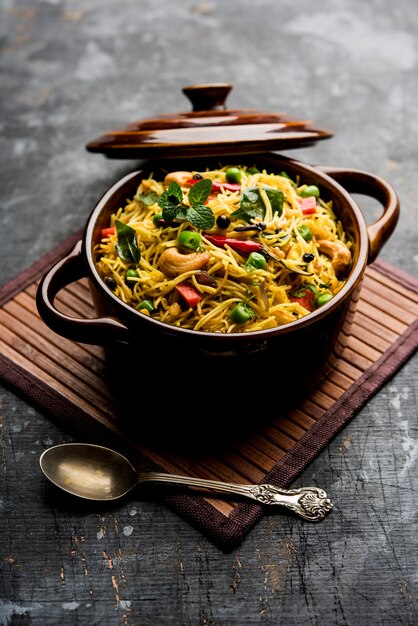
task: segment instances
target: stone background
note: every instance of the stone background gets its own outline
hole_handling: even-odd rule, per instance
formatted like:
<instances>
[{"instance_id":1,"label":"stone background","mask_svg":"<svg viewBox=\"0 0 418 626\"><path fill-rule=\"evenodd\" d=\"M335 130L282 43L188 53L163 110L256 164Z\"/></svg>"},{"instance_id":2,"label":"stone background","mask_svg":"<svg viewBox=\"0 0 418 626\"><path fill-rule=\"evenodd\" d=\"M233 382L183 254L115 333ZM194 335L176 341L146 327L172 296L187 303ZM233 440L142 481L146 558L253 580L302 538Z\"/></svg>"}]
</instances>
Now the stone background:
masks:
<instances>
[{"instance_id":1,"label":"stone background","mask_svg":"<svg viewBox=\"0 0 418 626\"><path fill-rule=\"evenodd\" d=\"M84 146L92 138L135 119L189 109L180 87L190 84L226 81L235 85L226 104L231 108L255 107L306 118L335 132L334 138L287 155L310 163L366 169L387 179L398 192L402 209L398 228L379 256L416 277L418 273L417 219L418 119L418 6L415 0L322 0L249 0L194 2L190 0L89 0L2 0L0 17L1 63L1 174L0 281L2 285L84 224L95 202L111 184L138 165L133 161L113 161L86 152ZM313 526L286 515L266 515L235 552L225 555L190 526L157 502L136 500L113 508L84 507L69 511L64 502L51 500L37 465L43 448L72 439L7 389L0 389L2 476L0 484L0 599L0 623L45 626L59 624L243 626L249 624L387 626L417 624L417 563L416 492L418 359L414 357L367 405L298 480L298 484L319 484L331 495L336 508L323 524ZM371 222L379 213L373 203L361 202Z\"/></svg>"}]
</instances>

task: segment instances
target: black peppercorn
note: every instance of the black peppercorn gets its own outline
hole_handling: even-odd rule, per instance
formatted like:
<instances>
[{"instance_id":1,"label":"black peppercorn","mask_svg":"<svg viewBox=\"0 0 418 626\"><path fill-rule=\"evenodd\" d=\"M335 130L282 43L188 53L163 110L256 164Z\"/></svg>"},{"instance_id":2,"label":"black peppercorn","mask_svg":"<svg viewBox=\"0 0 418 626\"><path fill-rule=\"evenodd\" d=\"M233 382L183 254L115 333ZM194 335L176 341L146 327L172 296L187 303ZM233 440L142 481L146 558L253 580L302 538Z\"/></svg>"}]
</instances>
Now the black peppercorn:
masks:
<instances>
[{"instance_id":1,"label":"black peppercorn","mask_svg":"<svg viewBox=\"0 0 418 626\"><path fill-rule=\"evenodd\" d=\"M304 262L308 263L314 260L315 257L314 254L310 253L305 253L302 258Z\"/></svg>"},{"instance_id":2,"label":"black peppercorn","mask_svg":"<svg viewBox=\"0 0 418 626\"><path fill-rule=\"evenodd\" d=\"M216 221L216 225L221 229L225 229L229 227L230 223L230 218L226 215L221 215L217 217Z\"/></svg>"},{"instance_id":3,"label":"black peppercorn","mask_svg":"<svg viewBox=\"0 0 418 626\"><path fill-rule=\"evenodd\" d=\"M115 280L112 277L108 276L106 277L105 277L104 281L107 287L113 291L114 291L117 286L117 284Z\"/></svg>"},{"instance_id":4,"label":"black peppercorn","mask_svg":"<svg viewBox=\"0 0 418 626\"><path fill-rule=\"evenodd\" d=\"M193 175L193 180L201 180L203 178L201 174L197 173Z\"/></svg>"}]
</instances>

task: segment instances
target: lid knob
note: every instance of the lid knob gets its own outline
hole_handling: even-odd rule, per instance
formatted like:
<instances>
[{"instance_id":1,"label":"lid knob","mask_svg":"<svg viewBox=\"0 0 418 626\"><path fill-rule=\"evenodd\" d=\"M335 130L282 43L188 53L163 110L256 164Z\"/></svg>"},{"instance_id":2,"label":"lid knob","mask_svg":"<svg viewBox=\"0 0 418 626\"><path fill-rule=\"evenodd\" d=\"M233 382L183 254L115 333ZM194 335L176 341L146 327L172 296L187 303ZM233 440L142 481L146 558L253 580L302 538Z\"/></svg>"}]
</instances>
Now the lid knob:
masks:
<instances>
[{"instance_id":1,"label":"lid knob","mask_svg":"<svg viewBox=\"0 0 418 626\"><path fill-rule=\"evenodd\" d=\"M193 111L226 110L225 101L229 93L232 89L232 84L228 83L214 83L210 84L194 85L183 87L182 91L188 98L192 104Z\"/></svg>"}]
</instances>

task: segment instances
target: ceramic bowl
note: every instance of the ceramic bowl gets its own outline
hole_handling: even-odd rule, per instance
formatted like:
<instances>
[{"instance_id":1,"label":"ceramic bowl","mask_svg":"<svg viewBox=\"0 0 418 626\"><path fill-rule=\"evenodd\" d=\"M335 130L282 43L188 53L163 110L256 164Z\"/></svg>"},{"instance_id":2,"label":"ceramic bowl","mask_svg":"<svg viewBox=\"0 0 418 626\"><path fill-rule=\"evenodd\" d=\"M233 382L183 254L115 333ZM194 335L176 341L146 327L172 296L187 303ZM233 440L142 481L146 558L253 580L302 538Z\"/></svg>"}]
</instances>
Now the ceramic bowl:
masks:
<instances>
[{"instance_id":1,"label":"ceramic bowl","mask_svg":"<svg viewBox=\"0 0 418 626\"><path fill-rule=\"evenodd\" d=\"M260 394L272 387L276 390L296 384L309 387L320 379L340 353L351 322L367 265L373 261L395 228L399 213L399 204L395 192L387 182L372 174L358 170L312 166L278 155L272 154L250 159L260 168L266 167L270 171L287 171L291 177L299 176L304 183L318 185L324 200L332 200L335 213L354 241L352 266L344 287L330 302L301 319L279 327L255 332L213 333L190 330L169 325L142 314L123 302L109 290L99 275L94 262L93 247L100 241L101 229L108 226L111 214L133 196L142 178L153 170L155 178L164 164L146 163L142 169L129 174L112 186L98 202L87 221L83 238L67 256L54 265L41 281L37 294L38 310L45 323L58 334L75 341L104 346L120 368L138 367L159 376L171 388L174 379L205 388L226 386L234 379L234 385L258 386ZM88 278L97 315L96 319L75 319L61 312L54 303L55 296L65 286L83 277ZM352 193L364 194L378 200L384 209L381 216L374 224L368 225ZM196 169L196 162L191 166L171 162L171 169ZM236 164L243 164L245 158L235 158ZM228 165L233 164L230 159L225 159Z\"/></svg>"}]
</instances>

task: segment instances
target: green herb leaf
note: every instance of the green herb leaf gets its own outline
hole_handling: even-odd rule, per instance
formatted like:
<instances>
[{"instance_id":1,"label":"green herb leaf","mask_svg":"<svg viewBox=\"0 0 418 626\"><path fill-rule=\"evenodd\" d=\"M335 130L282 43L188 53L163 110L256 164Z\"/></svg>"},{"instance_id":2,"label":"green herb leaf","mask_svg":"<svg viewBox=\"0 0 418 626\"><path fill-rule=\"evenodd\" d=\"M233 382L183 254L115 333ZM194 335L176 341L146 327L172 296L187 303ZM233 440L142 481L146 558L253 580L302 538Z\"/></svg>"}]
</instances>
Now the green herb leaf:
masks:
<instances>
[{"instance_id":1,"label":"green herb leaf","mask_svg":"<svg viewBox=\"0 0 418 626\"><path fill-rule=\"evenodd\" d=\"M256 187L245 189L242 197L239 208L231 214L232 216L247 222L250 223L253 218L259 217L263 219L265 215L265 208L260 196L259 189Z\"/></svg>"},{"instance_id":2,"label":"green herb leaf","mask_svg":"<svg viewBox=\"0 0 418 626\"><path fill-rule=\"evenodd\" d=\"M163 207L162 214L162 218L166 223L170 223L176 219L178 211L178 205L171 204L167 204L167 205Z\"/></svg>"},{"instance_id":3,"label":"green herb leaf","mask_svg":"<svg viewBox=\"0 0 418 626\"><path fill-rule=\"evenodd\" d=\"M297 298L303 298L306 294L306 289L304 288L300 288L300 289L296 291L291 293L290 295Z\"/></svg>"},{"instance_id":4,"label":"green herb leaf","mask_svg":"<svg viewBox=\"0 0 418 626\"><path fill-rule=\"evenodd\" d=\"M283 208L284 195L281 191L274 189L270 189L266 188L265 190L268 198L269 198L273 214L277 212L278 216L281 216Z\"/></svg>"},{"instance_id":5,"label":"green herb leaf","mask_svg":"<svg viewBox=\"0 0 418 626\"><path fill-rule=\"evenodd\" d=\"M299 289L291 294L291 295L299 298L300 297L304 297L308 291L312 292L313 294L317 295L320 293L315 286L309 283L306 282L302 284L302 285Z\"/></svg>"},{"instance_id":6,"label":"green herb leaf","mask_svg":"<svg viewBox=\"0 0 418 626\"><path fill-rule=\"evenodd\" d=\"M212 188L212 181L209 179L202 179L197 183L193 184L189 191L188 196L189 202L191 205L204 204L211 192Z\"/></svg>"},{"instance_id":7,"label":"green herb leaf","mask_svg":"<svg viewBox=\"0 0 418 626\"><path fill-rule=\"evenodd\" d=\"M199 229L206 230L210 229L214 226L215 222L215 216L210 208L203 204L193 204L193 206L187 210L187 220L194 226Z\"/></svg>"},{"instance_id":8,"label":"green herb leaf","mask_svg":"<svg viewBox=\"0 0 418 626\"><path fill-rule=\"evenodd\" d=\"M252 187L244 191L239 207L236 211L232 213L232 216L247 222L250 223L252 219L259 218L264 219L266 210L265 206L258 187ZM278 212L276 213L280 216L282 212L284 198L283 193L275 189L265 188L264 189L270 201L273 213Z\"/></svg>"},{"instance_id":9,"label":"green herb leaf","mask_svg":"<svg viewBox=\"0 0 418 626\"><path fill-rule=\"evenodd\" d=\"M158 200L158 204L162 209L169 208L177 207L182 201L183 197L180 185L176 182L172 182L169 186L161 195Z\"/></svg>"},{"instance_id":10,"label":"green herb leaf","mask_svg":"<svg viewBox=\"0 0 418 626\"><path fill-rule=\"evenodd\" d=\"M137 201L138 201L147 206L150 206L157 202L159 197L158 196L155 192L152 191L147 194L141 193L143 194L138 194L136 197Z\"/></svg>"},{"instance_id":11,"label":"green herb leaf","mask_svg":"<svg viewBox=\"0 0 418 626\"><path fill-rule=\"evenodd\" d=\"M170 223L177 217L179 210L181 204L183 199L183 194L180 186L177 182L173 181L165 191L161 195L158 200L158 204L162 210L162 214L164 221Z\"/></svg>"},{"instance_id":12,"label":"green herb leaf","mask_svg":"<svg viewBox=\"0 0 418 626\"><path fill-rule=\"evenodd\" d=\"M115 223L117 232L118 241L115 247L118 254L124 261L130 262L138 264L141 256L137 241L136 232L134 229L116 219Z\"/></svg>"},{"instance_id":13,"label":"green herb leaf","mask_svg":"<svg viewBox=\"0 0 418 626\"><path fill-rule=\"evenodd\" d=\"M316 287L316 286L311 284L305 283L305 287L309 290L316 295L318 295L320 293Z\"/></svg>"},{"instance_id":14,"label":"green herb leaf","mask_svg":"<svg viewBox=\"0 0 418 626\"><path fill-rule=\"evenodd\" d=\"M189 218L187 217L189 208L186 206L182 204L177 207L177 211L176 218L181 221L187 220Z\"/></svg>"},{"instance_id":15,"label":"green herb leaf","mask_svg":"<svg viewBox=\"0 0 418 626\"><path fill-rule=\"evenodd\" d=\"M204 205L212 189L212 181L208 179L203 179L191 187L188 197L191 207L189 208L182 204L183 200L183 194L180 185L175 182L170 183L168 189L163 192L158 200L158 204L162 209L162 216L164 220L169 223L176 219L181 220L187 220L195 227L201 229L211 229L215 223L215 217L211 209Z\"/></svg>"},{"instance_id":16,"label":"green herb leaf","mask_svg":"<svg viewBox=\"0 0 418 626\"><path fill-rule=\"evenodd\" d=\"M177 201L177 204L180 204L183 200L183 195L182 190L180 186L177 182L174 181L169 184L167 191L169 199L174 203Z\"/></svg>"}]
</instances>

